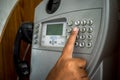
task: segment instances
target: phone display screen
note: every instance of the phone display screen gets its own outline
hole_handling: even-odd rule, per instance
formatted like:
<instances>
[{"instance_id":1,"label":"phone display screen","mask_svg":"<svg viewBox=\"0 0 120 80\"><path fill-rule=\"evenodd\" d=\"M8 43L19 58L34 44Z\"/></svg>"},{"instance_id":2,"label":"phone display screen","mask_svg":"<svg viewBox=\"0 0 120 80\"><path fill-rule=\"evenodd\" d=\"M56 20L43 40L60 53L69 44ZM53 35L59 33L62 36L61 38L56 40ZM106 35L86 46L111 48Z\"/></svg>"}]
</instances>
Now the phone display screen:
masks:
<instances>
[{"instance_id":1,"label":"phone display screen","mask_svg":"<svg viewBox=\"0 0 120 80\"><path fill-rule=\"evenodd\" d=\"M46 35L62 35L63 31L63 24L48 24L47 26Z\"/></svg>"}]
</instances>

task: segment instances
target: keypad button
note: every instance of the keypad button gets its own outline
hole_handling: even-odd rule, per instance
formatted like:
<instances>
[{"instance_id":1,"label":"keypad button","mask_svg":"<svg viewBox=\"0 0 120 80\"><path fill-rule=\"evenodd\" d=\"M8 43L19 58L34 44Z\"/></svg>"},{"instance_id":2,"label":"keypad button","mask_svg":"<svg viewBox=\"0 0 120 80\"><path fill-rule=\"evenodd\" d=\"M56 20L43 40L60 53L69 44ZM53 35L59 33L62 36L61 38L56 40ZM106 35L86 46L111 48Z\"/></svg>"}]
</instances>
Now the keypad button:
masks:
<instances>
[{"instance_id":1,"label":"keypad button","mask_svg":"<svg viewBox=\"0 0 120 80\"><path fill-rule=\"evenodd\" d=\"M90 33L87 37L88 40L92 40L92 36L93 37Z\"/></svg>"},{"instance_id":2,"label":"keypad button","mask_svg":"<svg viewBox=\"0 0 120 80\"><path fill-rule=\"evenodd\" d=\"M87 31L88 33L92 33L93 32L93 28L91 27L89 27Z\"/></svg>"},{"instance_id":3,"label":"keypad button","mask_svg":"<svg viewBox=\"0 0 120 80\"><path fill-rule=\"evenodd\" d=\"M54 39L53 41L52 39L51 44L54 45L55 43Z\"/></svg>"},{"instance_id":4,"label":"keypad button","mask_svg":"<svg viewBox=\"0 0 120 80\"><path fill-rule=\"evenodd\" d=\"M58 41L55 41L55 45L57 42Z\"/></svg>"},{"instance_id":5,"label":"keypad button","mask_svg":"<svg viewBox=\"0 0 120 80\"><path fill-rule=\"evenodd\" d=\"M69 33L73 30L70 28L68 28L67 31Z\"/></svg>"},{"instance_id":6,"label":"keypad button","mask_svg":"<svg viewBox=\"0 0 120 80\"><path fill-rule=\"evenodd\" d=\"M87 24L90 26L93 24L93 20L88 20Z\"/></svg>"},{"instance_id":7,"label":"keypad button","mask_svg":"<svg viewBox=\"0 0 120 80\"><path fill-rule=\"evenodd\" d=\"M35 27L37 30L39 28L39 24L38 23Z\"/></svg>"},{"instance_id":8,"label":"keypad button","mask_svg":"<svg viewBox=\"0 0 120 80\"><path fill-rule=\"evenodd\" d=\"M38 35L34 35L34 39L37 39L38 37Z\"/></svg>"},{"instance_id":9,"label":"keypad button","mask_svg":"<svg viewBox=\"0 0 120 80\"><path fill-rule=\"evenodd\" d=\"M91 48L92 46L92 42L90 42L86 44L86 46L87 48Z\"/></svg>"},{"instance_id":10,"label":"keypad button","mask_svg":"<svg viewBox=\"0 0 120 80\"><path fill-rule=\"evenodd\" d=\"M50 45L52 42L53 41L49 41Z\"/></svg>"},{"instance_id":11,"label":"keypad button","mask_svg":"<svg viewBox=\"0 0 120 80\"><path fill-rule=\"evenodd\" d=\"M78 37L82 40L83 40L87 37L85 35L81 35Z\"/></svg>"},{"instance_id":12,"label":"keypad button","mask_svg":"<svg viewBox=\"0 0 120 80\"><path fill-rule=\"evenodd\" d=\"M80 44L77 42L75 42L75 46L78 46Z\"/></svg>"},{"instance_id":13,"label":"keypad button","mask_svg":"<svg viewBox=\"0 0 120 80\"><path fill-rule=\"evenodd\" d=\"M40 31L38 29L35 29L34 33L36 34Z\"/></svg>"},{"instance_id":14,"label":"keypad button","mask_svg":"<svg viewBox=\"0 0 120 80\"><path fill-rule=\"evenodd\" d=\"M84 20L82 22L81 20L81 25L84 26L88 23L86 22L88 21Z\"/></svg>"},{"instance_id":15,"label":"keypad button","mask_svg":"<svg viewBox=\"0 0 120 80\"><path fill-rule=\"evenodd\" d=\"M53 45L57 43L58 42L53 40L49 42L52 44Z\"/></svg>"},{"instance_id":16,"label":"keypad button","mask_svg":"<svg viewBox=\"0 0 120 80\"><path fill-rule=\"evenodd\" d=\"M67 23L68 26L72 26L73 25L73 21L71 20L70 19Z\"/></svg>"},{"instance_id":17,"label":"keypad button","mask_svg":"<svg viewBox=\"0 0 120 80\"><path fill-rule=\"evenodd\" d=\"M79 21L75 21L75 25L78 26L80 25L80 21L78 20Z\"/></svg>"},{"instance_id":18,"label":"keypad button","mask_svg":"<svg viewBox=\"0 0 120 80\"><path fill-rule=\"evenodd\" d=\"M85 47L85 43L84 42L80 42L79 45L80 48L84 48Z\"/></svg>"},{"instance_id":19,"label":"keypad button","mask_svg":"<svg viewBox=\"0 0 120 80\"><path fill-rule=\"evenodd\" d=\"M86 33L86 28L84 27L80 29L80 32L84 33L85 31Z\"/></svg>"},{"instance_id":20,"label":"keypad button","mask_svg":"<svg viewBox=\"0 0 120 80\"><path fill-rule=\"evenodd\" d=\"M38 40L34 40L34 44L37 44L38 42Z\"/></svg>"}]
</instances>

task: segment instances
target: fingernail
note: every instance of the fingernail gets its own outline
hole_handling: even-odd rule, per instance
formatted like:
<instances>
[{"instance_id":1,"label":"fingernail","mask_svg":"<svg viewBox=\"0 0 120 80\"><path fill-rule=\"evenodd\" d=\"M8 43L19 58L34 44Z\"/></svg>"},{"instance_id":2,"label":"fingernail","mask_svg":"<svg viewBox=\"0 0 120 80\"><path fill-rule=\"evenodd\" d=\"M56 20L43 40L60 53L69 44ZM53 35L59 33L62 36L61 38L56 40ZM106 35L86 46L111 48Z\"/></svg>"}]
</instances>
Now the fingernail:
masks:
<instances>
[{"instance_id":1,"label":"fingernail","mask_svg":"<svg viewBox=\"0 0 120 80\"><path fill-rule=\"evenodd\" d=\"M78 31L79 30L76 26L75 28L74 26L73 31Z\"/></svg>"}]
</instances>

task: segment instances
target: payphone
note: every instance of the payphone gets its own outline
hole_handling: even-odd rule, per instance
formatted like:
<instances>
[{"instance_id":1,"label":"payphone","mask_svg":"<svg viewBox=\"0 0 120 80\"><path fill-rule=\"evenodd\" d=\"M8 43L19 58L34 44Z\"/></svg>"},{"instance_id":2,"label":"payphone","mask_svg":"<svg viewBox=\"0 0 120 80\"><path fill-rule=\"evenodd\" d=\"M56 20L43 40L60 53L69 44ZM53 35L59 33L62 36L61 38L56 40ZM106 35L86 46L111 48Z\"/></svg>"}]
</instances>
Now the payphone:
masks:
<instances>
[{"instance_id":1,"label":"payphone","mask_svg":"<svg viewBox=\"0 0 120 80\"><path fill-rule=\"evenodd\" d=\"M54 65L61 54L63 48L68 38L73 27L77 26L80 30L77 36L74 49L73 57L81 57L86 59L87 61L87 65L86 69L90 78L90 80L114 80L116 79L112 77L115 73L112 72L114 63L113 57L115 54L113 51L115 47L116 38L117 30L117 7L116 0L44 0L36 7L35 11L34 28L32 45L31 62L31 69L30 80L45 80L46 77L48 73Z\"/></svg>"}]
</instances>

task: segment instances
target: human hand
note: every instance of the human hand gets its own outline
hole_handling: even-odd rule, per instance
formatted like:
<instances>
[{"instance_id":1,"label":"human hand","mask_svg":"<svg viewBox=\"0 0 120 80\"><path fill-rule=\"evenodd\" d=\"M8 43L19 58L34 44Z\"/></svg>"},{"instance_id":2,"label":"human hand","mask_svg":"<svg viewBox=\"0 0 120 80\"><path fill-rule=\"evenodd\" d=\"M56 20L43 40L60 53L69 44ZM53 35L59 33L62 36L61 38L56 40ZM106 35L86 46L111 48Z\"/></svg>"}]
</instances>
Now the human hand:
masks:
<instances>
[{"instance_id":1,"label":"human hand","mask_svg":"<svg viewBox=\"0 0 120 80\"><path fill-rule=\"evenodd\" d=\"M47 77L46 80L88 80L87 72L85 71L86 61L86 60L78 58L73 58L72 56L75 42L77 34L79 30L76 26L75 29L74 27L69 38L63 50L62 54L58 60L56 64L50 72Z\"/></svg>"}]
</instances>

